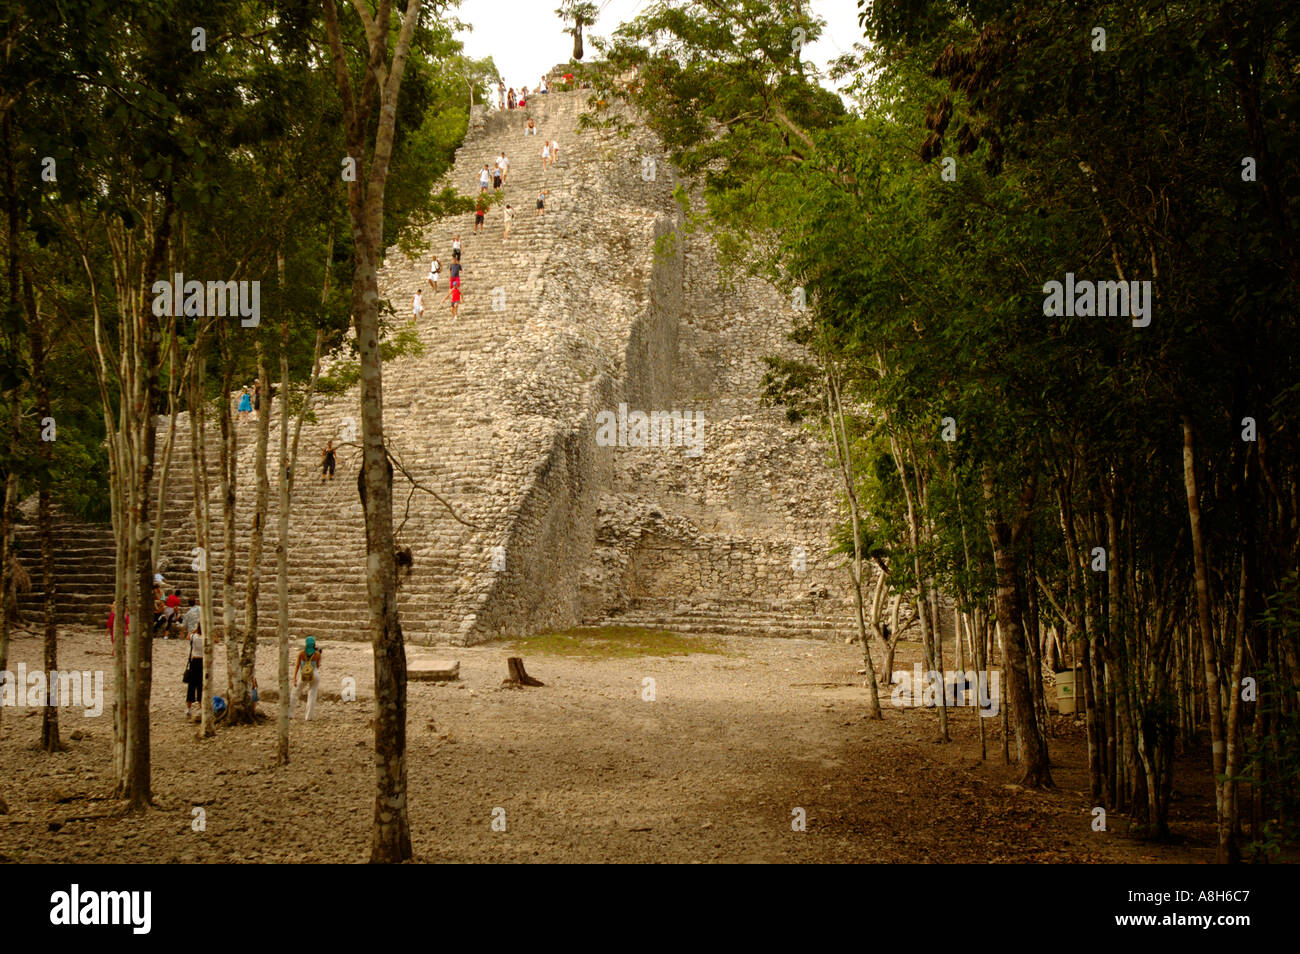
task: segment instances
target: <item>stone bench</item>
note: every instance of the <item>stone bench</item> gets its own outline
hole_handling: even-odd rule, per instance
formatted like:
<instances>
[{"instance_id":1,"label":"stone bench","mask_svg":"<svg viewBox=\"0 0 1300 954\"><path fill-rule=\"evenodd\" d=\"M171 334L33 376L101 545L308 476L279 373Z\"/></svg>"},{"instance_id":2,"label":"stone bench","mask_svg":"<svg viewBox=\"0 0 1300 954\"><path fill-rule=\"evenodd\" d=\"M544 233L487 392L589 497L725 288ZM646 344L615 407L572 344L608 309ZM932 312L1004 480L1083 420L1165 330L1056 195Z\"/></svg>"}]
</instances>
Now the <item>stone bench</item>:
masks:
<instances>
[{"instance_id":1,"label":"stone bench","mask_svg":"<svg viewBox=\"0 0 1300 954\"><path fill-rule=\"evenodd\" d=\"M459 677L459 661L424 659L408 660L407 672L409 681L456 681Z\"/></svg>"}]
</instances>

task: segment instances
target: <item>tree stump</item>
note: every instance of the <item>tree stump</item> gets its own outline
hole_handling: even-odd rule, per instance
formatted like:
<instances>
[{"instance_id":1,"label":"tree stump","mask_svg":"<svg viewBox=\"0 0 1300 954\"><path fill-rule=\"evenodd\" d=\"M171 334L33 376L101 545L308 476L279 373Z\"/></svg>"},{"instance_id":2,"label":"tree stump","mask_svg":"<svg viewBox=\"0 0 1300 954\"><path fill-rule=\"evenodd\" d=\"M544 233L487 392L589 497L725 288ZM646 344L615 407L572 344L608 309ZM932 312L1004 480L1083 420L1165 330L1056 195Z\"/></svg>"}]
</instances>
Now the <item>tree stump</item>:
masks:
<instances>
[{"instance_id":1,"label":"tree stump","mask_svg":"<svg viewBox=\"0 0 1300 954\"><path fill-rule=\"evenodd\" d=\"M519 686L542 687L544 683L528 675L526 671L521 657L509 657L507 661L508 665L509 675L507 679L503 680L503 684Z\"/></svg>"}]
</instances>

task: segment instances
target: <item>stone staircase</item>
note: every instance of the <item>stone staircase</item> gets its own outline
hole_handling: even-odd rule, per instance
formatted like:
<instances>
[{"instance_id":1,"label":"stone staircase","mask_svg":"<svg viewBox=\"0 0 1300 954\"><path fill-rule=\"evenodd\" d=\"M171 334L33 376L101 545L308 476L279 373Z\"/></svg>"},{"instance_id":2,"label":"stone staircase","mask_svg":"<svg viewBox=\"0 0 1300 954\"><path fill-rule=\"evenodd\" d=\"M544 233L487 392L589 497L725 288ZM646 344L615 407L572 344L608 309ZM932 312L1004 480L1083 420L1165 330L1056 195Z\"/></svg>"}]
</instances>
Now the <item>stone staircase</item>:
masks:
<instances>
[{"instance_id":1,"label":"stone staircase","mask_svg":"<svg viewBox=\"0 0 1300 954\"><path fill-rule=\"evenodd\" d=\"M593 544L596 493L610 456L591 441L591 414L617 397L628 380L667 377L671 360L653 326L677 317L656 300L680 292L680 257L655 258L655 239L676 226L673 179L661 162L655 182L642 179L640 157L656 148L650 137L576 128L585 93L535 96L528 110L478 116L448 176L465 195L478 193L478 171L504 151L511 162L504 193L516 212L511 234L503 239L502 205L491 207L483 234L473 235L473 213L437 222L426 234L428 251L413 261L393 249L380 271L380 292L405 321L415 288L425 287L426 313L416 328L424 353L399 357L383 367L385 428L390 450L420 483L437 491L472 528L455 520L439 502L398 475L393 486L398 544L412 547L414 566L401 588L399 607L405 635L416 641L474 642L501 634L572 624L579 616L578 574ZM290 532L290 609L292 633L366 639L363 522L357 491L359 413L356 388L315 404L317 423L304 425ZM194 545L188 415L179 415L172 476L165 509L164 572L188 591L196 587L190 552ZM252 507L255 424L239 424L237 581L242 592ZM272 418L270 444L272 489L259 602L260 629L268 635L275 630L275 456L279 421ZM452 237L462 236L462 303L456 320L439 300L447 289ZM222 559L216 471L218 436L210 421L207 431L215 544L209 558L218 577ZM320 450L329 438L341 444L335 481L320 483ZM427 288L428 261L435 251L444 265L438 296ZM544 171L539 157L543 137L560 141L559 160ZM545 216L536 217L536 193L549 189ZM523 132L529 115L537 121L538 137Z\"/></svg>"},{"instance_id":2,"label":"stone staircase","mask_svg":"<svg viewBox=\"0 0 1300 954\"><path fill-rule=\"evenodd\" d=\"M528 110L476 115L447 180L465 194L477 194L479 170L504 151L512 162L504 193L516 213L510 236L503 237L502 205L491 207L483 234L473 235L473 213L437 221L425 232L425 251L413 260L392 249L380 271L380 292L404 322L416 287L425 288L425 315L414 328L423 350L384 362L384 421L390 451L420 485L441 494L460 519L398 471L393 488L398 546L410 546L414 563L399 592L400 618L409 641L463 644L588 622L639 625L695 633L839 638L854 631L846 570L826 549L838 493L819 442L758 401L764 354L788 352L789 303L763 282L742 278L722 288L715 253L706 235L682 230L675 176L650 135L577 128L588 93L535 95ZM289 537L290 629L295 638L367 639L363 521L356 485L360 415L356 389L315 400L315 421L303 425ZM66 523L60 531L60 608L100 624L112 595L112 543L110 530ZM188 596L196 592L189 414L179 414L163 520L162 572ZM645 411L696 411L704 416L703 453L693 458L680 447L604 447L595 439L597 415L621 404ZM255 423L238 423L235 604L240 626L253 502ZM268 466L271 481L258 606L260 635L275 633L278 408L262 402L271 415ZM207 427L213 572L219 620L223 559L217 477L219 430ZM443 302L455 234L462 238L462 303L455 321ZM336 479L320 481L320 450L330 438L339 449ZM559 161L544 171L539 157L543 137L560 141ZM444 265L438 295L424 281L434 252ZM538 190L549 189L545 217L535 216ZM531 114L540 135L524 135ZM170 421L161 418L159 449Z\"/></svg>"},{"instance_id":3,"label":"stone staircase","mask_svg":"<svg viewBox=\"0 0 1300 954\"><path fill-rule=\"evenodd\" d=\"M68 517L55 508L53 514L55 605L56 619L62 623L105 624L113 597L115 549L111 525L84 522ZM28 628L39 627L44 610L39 536L37 530L36 500L32 496L19 507L21 517L14 534L20 561L31 577L31 591L17 596L19 610Z\"/></svg>"}]
</instances>

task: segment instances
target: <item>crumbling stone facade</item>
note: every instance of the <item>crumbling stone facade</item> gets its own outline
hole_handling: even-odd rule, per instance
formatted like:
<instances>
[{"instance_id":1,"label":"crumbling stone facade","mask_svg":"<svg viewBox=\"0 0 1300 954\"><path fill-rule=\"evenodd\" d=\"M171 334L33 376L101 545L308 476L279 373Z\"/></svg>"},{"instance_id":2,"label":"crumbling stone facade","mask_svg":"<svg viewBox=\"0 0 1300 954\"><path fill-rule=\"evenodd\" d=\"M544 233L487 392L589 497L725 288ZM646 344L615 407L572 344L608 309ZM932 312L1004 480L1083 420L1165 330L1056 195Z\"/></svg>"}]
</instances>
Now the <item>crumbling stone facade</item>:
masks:
<instances>
[{"instance_id":1,"label":"crumbling stone facade","mask_svg":"<svg viewBox=\"0 0 1300 954\"><path fill-rule=\"evenodd\" d=\"M504 151L511 161L504 194L516 213L509 239L502 237L501 206L491 208L483 235L473 236L472 215L440 221L427 231L428 251L415 261L392 249L380 274L380 291L405 318L415 287L426 289L426 313L416 327L424 353L396 358L384 366L385 424L391 450L417 479L446 498L468 527L431 496L396 478L394 515L400 543L411 547L415 564L402 586L399 611L408 640L462 644L590 622L619 620L688 630L834 636L852 632L847 570L826 550L839 496L817 440L759 402L763 355L789 350L790 302L761 281L743 280L723 290L708 237L684 230L674 174L649 133L577 128L585 92L531 96L529 110L476 115L448 179L464 193L476 191L478 171ZM343 443L336 480L324 485L313 468L326 439L342 442L359 419L356 391L318 401L316 423L305 426L289 543L292 633L366 639L363 523L355 485L358 450ZM697 412L705 421L697 457L680 447L606 446L596 439L602 414L620 406L647 412ZM166 564L171 579L192 587L188 416L182 415L165 515ZM240 541L251 521L253 425L239 425ZM463 239L463 301L454 321L441 303L455 234ZM275 626L274 557L264 571L259 614L264 632ZM542 137L559 139L559 161L544 170L539 154ZM424 282L434 253L443 261L442 285L435 296ZM267 546L273 549L276 507L273 492ZM534 200L547 189L545 216L537 217ZM540 129L537 138L523 132L529 114ZM218 445L210 427L213 478Z\"/></svg>"}]
</instances>

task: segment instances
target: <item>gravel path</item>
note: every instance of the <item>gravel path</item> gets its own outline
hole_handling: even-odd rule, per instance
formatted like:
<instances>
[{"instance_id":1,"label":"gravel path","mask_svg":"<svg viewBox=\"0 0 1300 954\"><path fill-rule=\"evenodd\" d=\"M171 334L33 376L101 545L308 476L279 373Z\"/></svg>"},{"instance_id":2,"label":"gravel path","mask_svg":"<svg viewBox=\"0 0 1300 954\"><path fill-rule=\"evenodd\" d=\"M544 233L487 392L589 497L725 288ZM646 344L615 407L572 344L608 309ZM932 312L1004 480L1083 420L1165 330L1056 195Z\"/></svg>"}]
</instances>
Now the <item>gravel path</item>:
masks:
<instances>
[{"instance_id":1,"label":"gravel path","mask_svg":"<svg viewBox=\"0 0 1300 954\"><path fill-rule=\"evenodd\" d=\"M1175 793L1173 829L1185 838L1175 846L1147 845L1123 836L1124 820L1113 817L1106 833L1092 831L1080 729L1060 719L1052 748L1057 790L1043 794L1014 788L1015 768L1002 765L999 719L989 719L989 760L981 764L972 710L953 712L954 743L937 745L934 713L887 706L884 723L867 721L856 646L823 642L753 638L725 640L725 653L666 658L592 659L538 655L525 661L544 689L501 688L508 646L408 650L411 657L458 658L460 682L411 684L408 736L412 838L418 861L842 862L931 861L1189 862L1213 860L1207 792ZM37 750L40 719L36 710L5 709L0 727L0 795L9 809L0 816L0 861L261 862L361 862L368 854L373 783L371 655L365 644L326 642L318 720L291 723L292 765L275 767L275 703L261 705L272 718L255 727L220 729L216 739L201 741L184 717L183 642L155 644L153 780L157 809L124 817L111 799L111 709L96 719L63 709L60 728L68 750L50 757ZM104 669L111 695L111 660L103 630L72 628L59 639L63 668ZM40 639L20 636L11 643L10 669L40 662ZM276 685L274 643L259 645L258 679L263 688ZM335 696L345 675L356 679L358 701L345 703ZM896 667L910 669L917 647L904 645ZM224 665L217 663L216 684L224 685Z\"/></svg>"}]
</instances>

